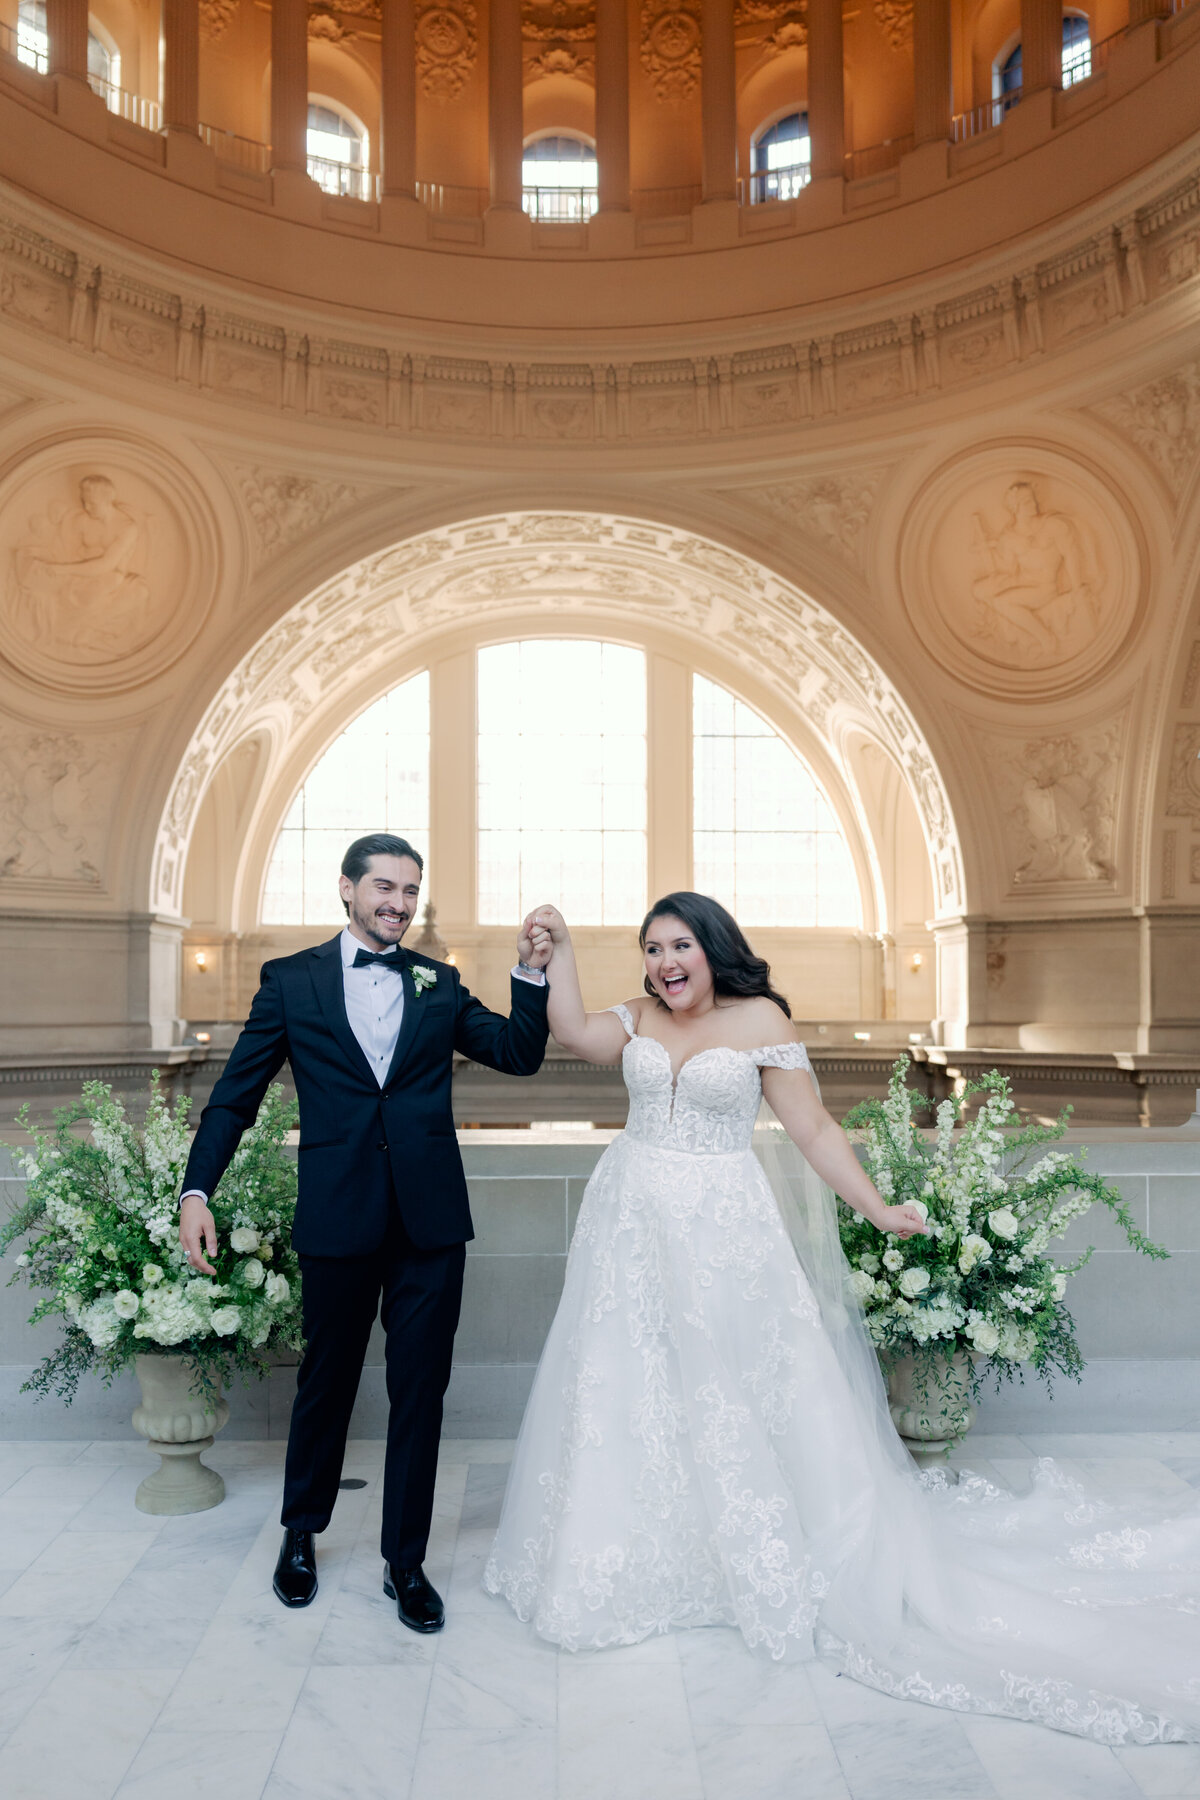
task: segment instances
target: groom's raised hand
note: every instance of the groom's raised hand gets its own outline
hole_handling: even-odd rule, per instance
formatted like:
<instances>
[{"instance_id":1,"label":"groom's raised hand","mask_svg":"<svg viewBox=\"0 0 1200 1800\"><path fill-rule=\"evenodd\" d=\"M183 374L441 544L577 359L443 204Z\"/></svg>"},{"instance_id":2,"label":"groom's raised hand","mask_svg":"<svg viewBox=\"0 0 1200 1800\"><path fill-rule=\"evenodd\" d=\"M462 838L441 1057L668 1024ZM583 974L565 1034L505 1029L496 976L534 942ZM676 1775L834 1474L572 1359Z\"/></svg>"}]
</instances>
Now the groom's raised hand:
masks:
<instances>
[{"instance_id":1,"label":"groom's raised hand","mask_svg":"<svg viewBox=\"0 0 1200 1800\"><path fill-rule=\"evenodd\" d=\"M527 915L520 929L518 941L518 954L521 961L532 968L545 969L552 957L556 939L552 923L556 921L565 934L565 925L556 909L549 906L541 906Z\"/></svg>"}]
</instances>

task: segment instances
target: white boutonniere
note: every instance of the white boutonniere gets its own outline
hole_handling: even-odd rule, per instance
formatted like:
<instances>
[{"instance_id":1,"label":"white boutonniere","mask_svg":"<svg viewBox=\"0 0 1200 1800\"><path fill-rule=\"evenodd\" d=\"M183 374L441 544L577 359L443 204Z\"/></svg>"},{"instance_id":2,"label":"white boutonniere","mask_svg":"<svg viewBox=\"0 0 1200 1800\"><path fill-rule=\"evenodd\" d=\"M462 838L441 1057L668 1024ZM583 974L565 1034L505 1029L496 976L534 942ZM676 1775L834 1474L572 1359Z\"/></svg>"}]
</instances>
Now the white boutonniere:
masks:
<instances>
[{"instance_id":1,"label":"white boutonniere","mask_svg":"<svg viewBox=\"0 0 1200 1800\"><path fill-rule=\"evenodd\" d=\"M437 980L437 971L428 965L413 964L411 971L415 992L415 997L419 998L427 987L433 986Z\"/></svg>"}]
</instances>

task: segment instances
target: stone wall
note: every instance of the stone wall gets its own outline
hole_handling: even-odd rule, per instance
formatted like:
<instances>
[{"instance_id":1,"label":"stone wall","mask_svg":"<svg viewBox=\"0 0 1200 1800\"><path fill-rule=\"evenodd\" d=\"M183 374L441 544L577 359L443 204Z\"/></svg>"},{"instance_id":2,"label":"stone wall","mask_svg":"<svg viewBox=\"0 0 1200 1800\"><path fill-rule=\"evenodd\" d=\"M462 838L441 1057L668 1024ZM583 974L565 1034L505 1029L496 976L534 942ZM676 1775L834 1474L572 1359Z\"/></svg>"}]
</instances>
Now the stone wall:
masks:
<instances>
[{"instance_id":1,"label":"stone wall","mask_svg":"<svg viewBox=\"0 0 1200 1800\"><path fill-rule=\"evenodd\" d=\"M1136 1256L1107 1215L1076 1225L1065 1243L1068 1255L1094 1242L1097 1254L1070 1288L1087 1369L1081 1386L1061 1382L1052 1401L1038 1385L1014 1386L984 1398L980 1420L989 1429L1196 1429L1200 1414L1200 1313L1195 1299L1200 1270L1200 1130L1095 1131L1072 1133L1067 1146L1086 1149L1089 1168L1115 1179L1140 1226L1173 1253L1165 1264ZM445 1423L448 1435L507 1437L515 1434L540 1350L560 1294L569 1243L588 1176L611 1133L546 1130L462 1133L477 1236L469 1247L463 1311ZM54 1341L54 1326L28 1327L28 1290L0 1287L0 1437L125 1437L136 1396L132 1376L105 1388L89 1383L72 1408L19 1393L21 1382ZM245 1437L285 1436L294 1372L281 1366L263 1386L233 1393L230 1434ZM351 1435L382 1436L386 1417L381 1332L375 1327ZM9 1151L2 1151L0 1180L11 1204L18 1194Z\"/></svg>"}]
</instances>

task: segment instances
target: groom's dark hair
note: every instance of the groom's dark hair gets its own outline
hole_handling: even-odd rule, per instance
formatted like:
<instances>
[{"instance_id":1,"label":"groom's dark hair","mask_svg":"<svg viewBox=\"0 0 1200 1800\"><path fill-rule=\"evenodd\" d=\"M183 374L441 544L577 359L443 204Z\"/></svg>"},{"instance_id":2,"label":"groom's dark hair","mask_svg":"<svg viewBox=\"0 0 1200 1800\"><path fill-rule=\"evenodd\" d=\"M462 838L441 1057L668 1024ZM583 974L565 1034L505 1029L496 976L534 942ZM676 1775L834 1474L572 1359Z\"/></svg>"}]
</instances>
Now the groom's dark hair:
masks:
<instances>
[{"instance_id":1,"label":"groom's dark hair","mask_svg":"<svg viewBox=\"0 0 1200 1800\"><path fill-rule=\"evenodd\" d=\"M379 854L412 859L423 874L424 859L408 841L396 835L381 832L367 835L356 840L348 847L341 864L341 874L356 884L368 871L371 859ZM349 905L343 901L344 909L349 917Z\"/></svg>"},{"instance_id":2,"label":"groom's dark hair","mask_svg":"<svg viewBox=\"0 0 1200 1800\"><path fill-rule=\"evenodd\" d=\"M709 965L717 997L766 997L775 1002L789 1019L792 1014L787 999L771 985L769 964L755 954L732 914L713 898L688 891L671 893L656 902L644 919L639 936L639 946L644 949L651 924L657 917L672 916L681 920L696 939ZM644 979L645 991L663 1007L664 1003L647 975Z\"/></svg>"}]
</instances>

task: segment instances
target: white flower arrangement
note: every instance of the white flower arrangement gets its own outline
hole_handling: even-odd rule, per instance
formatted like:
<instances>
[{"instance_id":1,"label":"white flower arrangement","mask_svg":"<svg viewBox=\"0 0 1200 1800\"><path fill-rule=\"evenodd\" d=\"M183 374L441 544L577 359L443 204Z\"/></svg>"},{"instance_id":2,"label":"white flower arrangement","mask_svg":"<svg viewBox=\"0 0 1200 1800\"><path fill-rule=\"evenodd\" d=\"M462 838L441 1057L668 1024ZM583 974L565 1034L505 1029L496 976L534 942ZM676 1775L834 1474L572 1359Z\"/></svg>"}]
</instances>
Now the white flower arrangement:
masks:
<instances>
[{"instance_id":1,"label":"white flower arrangement","mask_svg":"<svg viewBox=\"0 0 1200 1800\"><path fill-rule=\"evenodd\" d=\"M415 997L419 999L427 988L435 985L438 977L437 970L429 965L414 962L411 967L411 974L414 986Z\"/></svg>"},{"instance_id":2,"label":"white flower arrangement","mask_svg":"<svg viewBox=\"0 0 1200 1800\"><path fill-rule=\"evenodd\" d=\"M841 1242L850 1267L849 1286L881 1354L912 1354L925 1365L966 1352L977 1392L984 1363L1002 1380L1029 1365L1050 1387L1055 1370L1078 1379L1083 1367L1071 1316L1064 1303L1068 1279L1091 1258L1092 1248L1068 1263L1054 1261L1048 1247L1097 1203L1113 1211L1133 1248L1155 1258L1168 1255L1139 1232L1121 1195L1064 1151L1049 1151L1029 1168L1022 1167L1028 1150L1062 1136L1070 1109L1053 1128L1021 1123L1004 1078L994 1071L966 1085L961 1095L937 1105L934 1131L919 1132L912 1115L931 1103L906 1087L907 1056L893 1067L887 1099L862 1102L844 1121L863 1141L867 1171L888 1203L917 1205L926 1220L928 1234L903 1241L882 1235L860 1215L839 1203Z\"/></svg>"},{"instance_id":3,"label":"white flower arrangement","mask_svg":"<svg viewBox=\"0 0 1200 1800\"><path fill-rule=\"evenodd\" d=\"M34 1145L16 1157L28 1181L27 1199L0 1233L0 1254L23 1238L13 1277L43 1290L30 1322L59 1314L65 1323L63 1339L24 1386L38 1393L54 1392L70 1400L84 1372L94 1371L109 1379L141 1352L172 1352L189 1357L202 1383L266 1372L268 1352L301 1349L298 1266L289 1242L297 1180L283 1143L295 1115L278 1087L271 1088L255 1125L244 1137L211 1203L219 1237L215 1280L193 1273L178 1242L178 1200L189 1146L186 1099L169 1109L154 1078L143 1128L135 1127L107 1086L89 1082L78 1103L57 1113L53 1132L32 1125L26 1108L20 1118Z\"/></svg>"}]
</instances>

